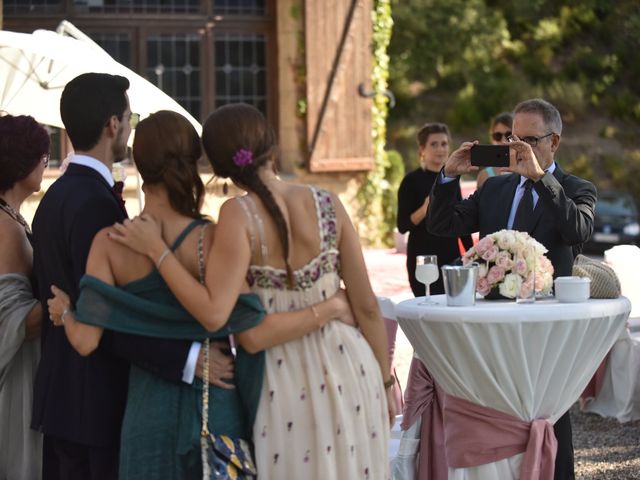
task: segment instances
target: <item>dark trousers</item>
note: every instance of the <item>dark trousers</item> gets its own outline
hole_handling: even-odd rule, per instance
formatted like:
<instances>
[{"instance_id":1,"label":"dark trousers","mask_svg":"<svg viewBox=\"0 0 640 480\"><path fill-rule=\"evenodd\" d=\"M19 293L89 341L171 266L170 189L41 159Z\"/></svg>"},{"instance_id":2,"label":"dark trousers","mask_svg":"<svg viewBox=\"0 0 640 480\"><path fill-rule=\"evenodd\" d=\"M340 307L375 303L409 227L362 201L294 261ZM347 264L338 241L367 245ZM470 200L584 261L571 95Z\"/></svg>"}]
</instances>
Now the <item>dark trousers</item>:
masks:
<instances>
[{"instance_id":1,"label":"dark trousers","mask_svg":"<svg viewBox=\"0 0 640 480\"><path fill-rule=\"evenodd\" d=\"M91 447L44 435L43 480L118 480L118 472L119 452L117 447L106 448L98 447Z\"/></svg>"},{"instance_id":2,"label":"dark trousers","mask_svg":"<svg viewBox=\"0 0 640 480\"><path fill-rule=\"evenodd\" d=\"M554 432L556 436L558 448L556 457L554 479L557 480L575 480L574 463L574 453L572 439L572 431L569 410L554 424Z\"/></svg>"}]
</instances>

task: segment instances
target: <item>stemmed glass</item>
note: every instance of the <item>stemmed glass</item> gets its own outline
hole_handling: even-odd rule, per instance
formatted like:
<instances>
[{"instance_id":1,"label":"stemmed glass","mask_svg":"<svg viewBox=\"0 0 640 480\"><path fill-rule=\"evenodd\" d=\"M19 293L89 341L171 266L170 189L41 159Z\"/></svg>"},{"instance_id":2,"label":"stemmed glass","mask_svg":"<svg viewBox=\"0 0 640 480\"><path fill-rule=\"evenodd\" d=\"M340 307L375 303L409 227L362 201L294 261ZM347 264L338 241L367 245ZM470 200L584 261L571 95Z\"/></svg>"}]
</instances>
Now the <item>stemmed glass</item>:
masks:
<instances>
[{"instance_id":1,"label":"stemmed glass","mask_svg":"<svg viewBox=\"0 0 640 480\"><path fill-rule=\"evenodd\" d=\"M425 296L423 301L418 304L420 305L434 305L438 303L429 301L430 295L430 284L438 280L439 274L437 255L418 255L416 258L416 267L415 276L417 280L425 285Z\"/></svg>"}]
</instances>

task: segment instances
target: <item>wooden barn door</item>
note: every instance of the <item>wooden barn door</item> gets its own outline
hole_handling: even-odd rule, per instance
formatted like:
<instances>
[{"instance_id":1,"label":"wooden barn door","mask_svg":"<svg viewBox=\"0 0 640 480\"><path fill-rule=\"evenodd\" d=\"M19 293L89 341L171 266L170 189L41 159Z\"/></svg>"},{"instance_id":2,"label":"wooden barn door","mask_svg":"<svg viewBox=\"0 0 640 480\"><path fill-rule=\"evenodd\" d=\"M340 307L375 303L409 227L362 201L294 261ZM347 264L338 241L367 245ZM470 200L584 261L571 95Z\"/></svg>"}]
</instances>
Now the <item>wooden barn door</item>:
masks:
<instances>
[{"instance_id":1,"label":"wooden barn door","mask_svg":"<svg viewBox=\"0 0 640 480\"><path fill-rule=\"evenodd\" d=\"M359 85L369 89L371 73L371 22L372 0L305 0L305 36L307 83L307 141L309 160L309 167L312 172L325 172L369 170L373 167L373 148L371 134L371 100L358 94Z\"/></svg>"}]
</instances>

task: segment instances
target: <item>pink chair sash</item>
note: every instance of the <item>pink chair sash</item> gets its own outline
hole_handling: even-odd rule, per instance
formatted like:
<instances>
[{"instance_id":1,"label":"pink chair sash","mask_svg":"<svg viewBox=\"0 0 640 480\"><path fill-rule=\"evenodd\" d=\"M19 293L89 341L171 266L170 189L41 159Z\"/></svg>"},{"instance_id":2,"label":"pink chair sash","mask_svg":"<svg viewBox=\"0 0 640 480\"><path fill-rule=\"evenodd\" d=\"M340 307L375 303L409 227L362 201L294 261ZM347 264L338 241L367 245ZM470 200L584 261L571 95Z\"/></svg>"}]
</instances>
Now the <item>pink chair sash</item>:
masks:
<instances>
[{"instance_id":1,"label":"pink chair sash","mask_svg":"<svg viewBox=\"0 0 640 480\"><path fill-rule=\"evenodd\" d=\"M403 420L400 429L407 430L420 416L422 420L420 436L420 451L416 477L420 480L448 480L448 470L444 439L444 433L442 407L443 392L437 386L428 370L420 360L413 358L410 368L404 399Z\"/></svg>"},{"instance_id":2,"label":"pink chair sash","mask_svg":"<svg viewBox=\"0 0 640 480\"><path fill-rule=\"evenodd\" d=\"M545 480L553 478L557 444L552 424L545 419L537 419L531 422L527 422L500 411L479 405L457 397L446 395L444 401L444 429L447 457L449 466L455 468L468 468L498 461L524 452L520 476L520 480Z\"/></svg>"},{"instance_id":3,"label":"pink chair sash","mask_svg":"<svg viewBox=\"0 0 640 480\"><path fill-rule=\"evenodd\" d=\"M609 352L607 354L599 366L595 373L579 398L584 399L597 397L603 385L606 368L609 356Z\"/></svg>"}]
</instances>

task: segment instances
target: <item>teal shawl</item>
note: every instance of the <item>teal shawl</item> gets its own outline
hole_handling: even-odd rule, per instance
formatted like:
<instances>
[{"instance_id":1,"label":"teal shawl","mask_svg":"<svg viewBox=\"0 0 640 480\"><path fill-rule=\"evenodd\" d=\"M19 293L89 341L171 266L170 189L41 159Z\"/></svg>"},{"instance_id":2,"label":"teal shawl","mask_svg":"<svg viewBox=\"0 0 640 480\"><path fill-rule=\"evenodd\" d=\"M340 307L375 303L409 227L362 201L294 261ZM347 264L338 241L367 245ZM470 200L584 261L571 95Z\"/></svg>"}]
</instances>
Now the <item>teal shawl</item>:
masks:
<instances>
[{"instance_id":1,"label":"teal shawl","mask_svg":"<svg viewBox=\"0 0 640 480\"><path fill-rule=\"evenodd\" d=\"M89 275L83 276L80 283L81 293L76 306L76 317L80 322L118 332L159 338L201 341L207 338L213 339L226 337L231 334L238 333L256 326L264 319L266 312L259 299L255 294L241 294L226 324L220 329L214 332L209 332L180 305L157 272L153 272L147 276L122 287L115 287ZM235 378L236 387L242 400L243 408L249 431L254 422L261 391L264 368L264 351L252 355L238 346L236 352Z\"/></svg>"}]
</instances>

